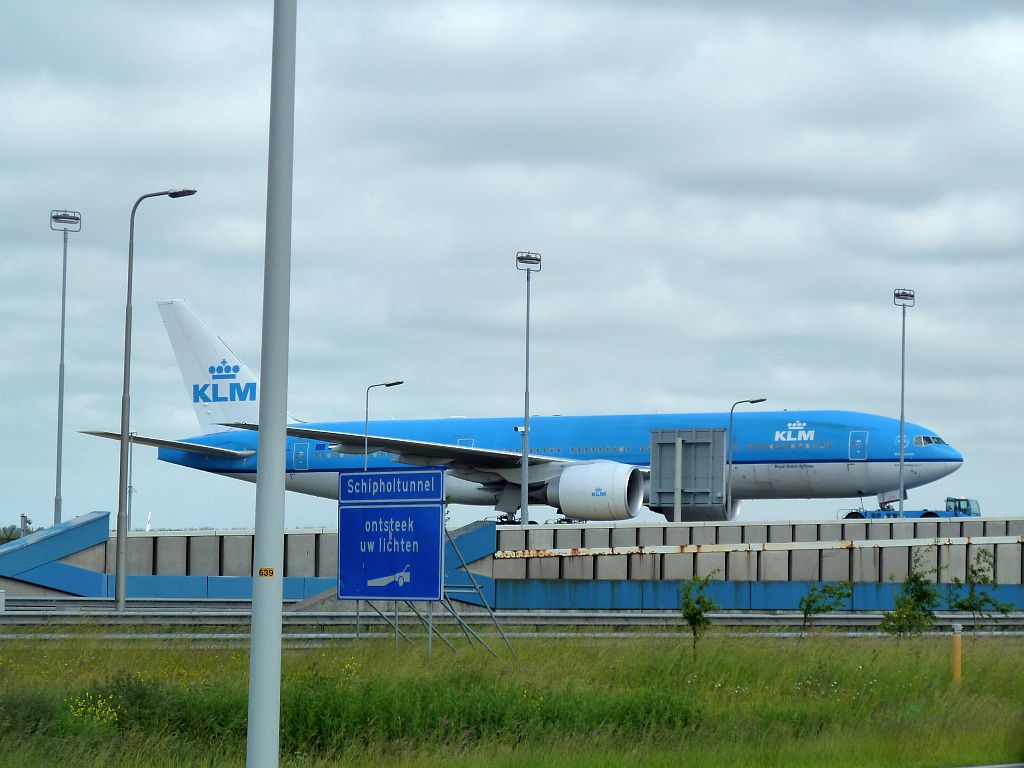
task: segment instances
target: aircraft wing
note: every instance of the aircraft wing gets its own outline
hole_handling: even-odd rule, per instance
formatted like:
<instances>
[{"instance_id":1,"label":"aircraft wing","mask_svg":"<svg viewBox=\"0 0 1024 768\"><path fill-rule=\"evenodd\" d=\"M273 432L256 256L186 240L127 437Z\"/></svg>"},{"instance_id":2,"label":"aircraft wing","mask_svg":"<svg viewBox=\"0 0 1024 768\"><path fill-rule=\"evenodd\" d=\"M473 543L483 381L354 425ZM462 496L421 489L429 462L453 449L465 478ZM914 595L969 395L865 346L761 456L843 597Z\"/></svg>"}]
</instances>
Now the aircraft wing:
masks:
<instances>
[{"instance_id":1,"label":"aircraft wing","mask_svg":"<svg viewBox=\"0 0 1024 768\"><path fill-rule=\"evenodd\" d=\"M521 462L521 454L516 452L429 442L402 438L388 437L293 426L286 429L289 436L336 443L354 452L363 453L364 441L369 449L399 454L400 463L423 464L427 459L431 463L456 467L468 467L485 471L518 468ZM549 456L531 455L529 459L531 465L572 463L568 460ZM223 425L243 429L258 430L258 425L241 423Z\"/></svg>"},{"instance_id":2,"label":"aircraft wing","mask_svg":"<svg viewBox=\"0 0 1024 768\"><path fill-rule=\"evenodd\" d=\"M132 443L161 448L173 449L220 458L231 459L243 459L255 454L254 450L237 450L186 442L180 441L146 437L135 435L130 438ZM121 433L117 433L102 431L84 431L85 434L117 440L121 440Z\"/></svg>"}]
</instances>

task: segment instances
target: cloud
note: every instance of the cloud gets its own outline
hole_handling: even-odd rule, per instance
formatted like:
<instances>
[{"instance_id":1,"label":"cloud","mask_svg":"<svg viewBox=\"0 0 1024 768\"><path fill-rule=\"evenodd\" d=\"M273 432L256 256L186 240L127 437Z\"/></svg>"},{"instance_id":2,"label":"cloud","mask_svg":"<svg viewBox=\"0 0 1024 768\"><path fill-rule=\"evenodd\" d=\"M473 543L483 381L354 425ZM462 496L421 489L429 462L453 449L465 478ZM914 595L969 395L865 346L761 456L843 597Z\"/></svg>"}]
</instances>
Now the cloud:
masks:
<instances>
[{"instance_id":1,"label":"cloud","mask_svg":"<svg viewBox=\"0 0 1024 768\"><path fill-rule=\"evenodd\" d=\"M521 248L544 253L544 270L533 280L532 399L539 413L721 410L740 397L766 396L772 408L840 407L892 414L898 409L900 314L890 297L896 286L917 289L919 303L908 315L908 415L943 432L969 458L966 469L920 493L932 505L947 492L986 496L986 512L1013 513L1008 477L1021 411L1014 394L1021 369L1022 200L1018 170L1024 163L1024 98L1014 85L1024 49L1024 15L1013 3L618 3L303 3L299 15L292 281L290 406L301 418L359 419L367 383L400 376L408 384L373 401L380 417L514 414L522 407L524 283L512 260ZM45 225L52 207L82 210L83 228L69 247L65 507L82 511L116 505L116 450L74 431L118 426L128 213L140 193L186 185L200 189L195 198L146 200L136 225L132 425L143 433L180 437L196 427L153 302L167 297L187 297L250 365L259 365L271 24L269 4L178 2L173 9L116 2L94 7L56 3L12 6L0 31L3 167L0 171L3 258L0 262L0 369L5 515L28 509L44 520L52 489L61 238ZM161 525L245 525L251 518L251 487L166 466L139 449L134 480ZM331 524L330 502L291 499L288 523Z\"/></svg>"}]
</instances>

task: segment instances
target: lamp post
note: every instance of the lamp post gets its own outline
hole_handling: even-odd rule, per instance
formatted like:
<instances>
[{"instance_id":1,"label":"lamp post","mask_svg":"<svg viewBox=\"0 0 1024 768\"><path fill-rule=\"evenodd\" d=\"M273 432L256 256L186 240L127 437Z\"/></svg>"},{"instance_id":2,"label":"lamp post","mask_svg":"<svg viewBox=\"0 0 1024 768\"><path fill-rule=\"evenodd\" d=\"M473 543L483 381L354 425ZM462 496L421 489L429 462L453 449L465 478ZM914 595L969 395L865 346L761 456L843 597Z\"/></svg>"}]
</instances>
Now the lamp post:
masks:
<instances>
[{"instance_id":1,"label":"lamp post","mask_svg":"<svg viewBox=\"0 0 1024 768\"><path fill-rule=\"evenodd\" d=\"M370 390L376 387L382 387L389 388L403 384L404 380L393 380L395 381L385 382L370 385L366 389L364 420L364 472L368 467L368 424L369 402L369 396Z\"/></svg>"},{"instance_id":2,"label":"lamp post","mask_svg":"<svg viewBox=\"0 0 1024 768\"><path fill-rule=\"evenodd\" d=\"M731 512L732 491L731 480L733 449L733 414L736 407L741 404L754 404L765 402L766 398L745 399L736 402L731 406L729 414L728 445L728 454L726 484L726 508L725 513L727 518Z\"/></svg>"},{"instance_id":3,"label":"lamp post","mask_svg":"<svg viewBox=\"0 0 1024 768\"><path fill-rule=\"evenodd\" d=\"M517 270L526 272L527 301L526 306L525 382L524 415L524 424L522 429L521 490L521 525L526 526L529 522L528 498L529 494L529 416L530 324L530 296L531 276L532 272L538 272L542 269L541 254L527 251L521 251L516 253L516 266Z\"/></svg>"},{"instance_id":4,"label":"lamp post","mask_svg":"<svg viewBox=\"0 0 1024 768\"><path fill-rule=\"evenodd\" d=\"M193 189L177 189L144 194L135 201L131 211L130 221L125 322L123 368L123 383L121 403L119 479L116 542L116 561L115 600L117 612L125 609L127 519L128 475L129 441L130 383L131 332L132 320L132 287L133 265L134 231L136 211L143 200L153 197L164 196L175 198L190 196L197 192Z\"/></svg>"},{"instance_id":5,"label":"lamp post","mask_svg":"<svg viewBox=\"0 0 1024 768\"><path fill-rule=\"evenodd\" d=\"M60 344L56 457L56 478L54 508L54 526L62 521L62 501L61 492L64 376L67 260L68 232L79 232L81 228L81 216L79 212L63 210L52 210L50 216L50 230L63 231L63 250L62 273Z\"/></svg>"},{"instance_id":6,"label":"lamp post","mask_svg":"<svg viewBox=\"0 0 1024 768\"><path fill-rule=\"evenodd\" d=\"M901 356L900 432L899 439L899 517L903 518L905 489L904 480L905 440L905 413L904 406L905 400L904 396L905 390L905 347L906 325L906 312L908 307L913 307L915 303L915 292L910 289L903 288L894 290L893 298L894 305L902 307Z\"/></svg>"}]
</instances>

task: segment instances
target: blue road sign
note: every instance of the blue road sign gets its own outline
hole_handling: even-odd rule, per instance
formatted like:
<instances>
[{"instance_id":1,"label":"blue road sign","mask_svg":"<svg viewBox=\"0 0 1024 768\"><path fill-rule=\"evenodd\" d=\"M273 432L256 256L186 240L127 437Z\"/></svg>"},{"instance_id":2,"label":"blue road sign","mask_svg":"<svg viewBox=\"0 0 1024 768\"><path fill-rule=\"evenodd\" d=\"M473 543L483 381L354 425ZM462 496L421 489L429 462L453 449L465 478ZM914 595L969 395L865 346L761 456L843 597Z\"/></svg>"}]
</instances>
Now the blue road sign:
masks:
<instances>
[{"instance_id":1,"label":"blue road sign","mask_svg":"<svg viewBox=\"0 0 1024 768\"><path fill-rule=\"evenodd\" d=\"M443 470L340 472L339 515L339 546L338 599L440 601L443 595L442 560L444 528L442 499L443 487ZM421 499L426 495L438 499L432 503L409 503L408 499ZM388 498L387 493L394 493L398 498Z\"/></svg>"},{"instance_id":2,"label":"blue road sign","mask_svg":"<svg viewBox=\"0 0 1024 768\"><path fill-rule=\"evenodd\" d=\"M372 470L340 473L339 482L339 505L382 503L386 504L443 502L443 470L433 469L418 470Z\"/></svg>"}]
</instances>

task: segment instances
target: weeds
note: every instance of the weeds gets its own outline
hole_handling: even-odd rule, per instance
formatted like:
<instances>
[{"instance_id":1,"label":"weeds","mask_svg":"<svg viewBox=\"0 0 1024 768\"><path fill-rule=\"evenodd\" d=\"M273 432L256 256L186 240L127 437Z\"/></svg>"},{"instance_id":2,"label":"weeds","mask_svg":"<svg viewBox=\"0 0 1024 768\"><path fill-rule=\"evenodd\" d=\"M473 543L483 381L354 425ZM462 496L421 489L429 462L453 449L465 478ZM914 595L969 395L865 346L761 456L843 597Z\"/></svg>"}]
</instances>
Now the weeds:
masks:
<instances>
[{"instance_id":1,"label":"weeds","mask_svg":"<svg viewBox=\"0 0 1024 768\"><path fill-rule=\"evenodd\" d=\"M866 639L807 637L798 642L779 638L742 638L723 633L705 639L699 661L693 662L687 636L520 641L520 662L461 652L438 654L428 664L424 649L410 649L394 658L390 641L286 653L283 662L281 721L282 764L297 765L628 765L640 760L650 765L749 764L846 765L898 763L1009 762L1024 757L1024 670L1004 662L1024 652L1024 641L1016 638L979 638L965 658L965 683L956 697L949 696L947 647L944 638ZM244 656L175 645L149 650L7 643L0 672L0 765L242 765L245 750L247 696ZM887 736L897 726L904 735L894 748Z\"/></svg>"}]
</instances>

